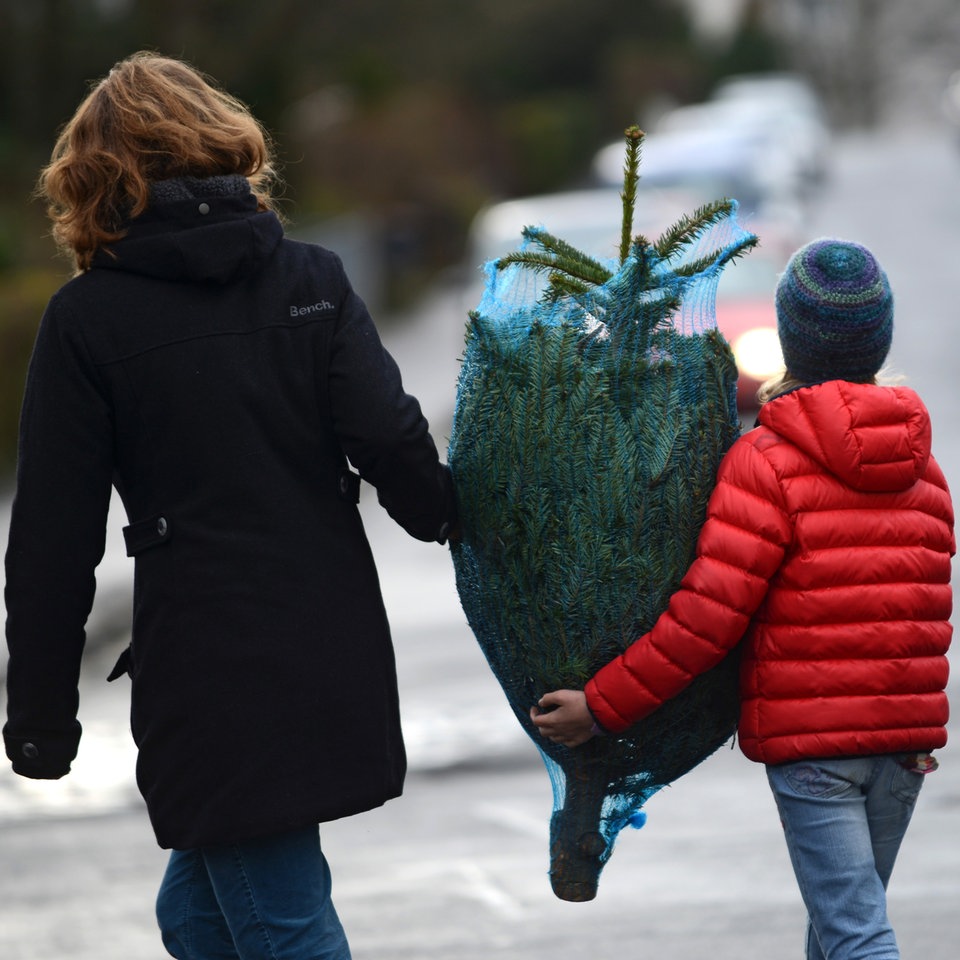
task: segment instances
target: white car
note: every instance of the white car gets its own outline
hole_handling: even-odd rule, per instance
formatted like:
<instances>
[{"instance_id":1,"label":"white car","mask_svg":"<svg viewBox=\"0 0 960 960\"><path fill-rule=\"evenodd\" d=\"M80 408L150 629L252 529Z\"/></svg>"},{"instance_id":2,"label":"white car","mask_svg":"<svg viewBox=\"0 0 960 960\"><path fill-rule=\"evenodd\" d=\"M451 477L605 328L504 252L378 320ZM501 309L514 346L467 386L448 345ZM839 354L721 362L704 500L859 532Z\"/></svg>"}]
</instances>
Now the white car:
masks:
<instances>
[{"instance_id":1,"label":"white car","mask_svg":"<svg viewBox=\"0 0 960 960\"><path fill-rule=\"evenodd\" d=\"M747 121L769 124L769 130L782 132L801 167L802 174L810 184L816 184L828 174L832 137L825 111L818 95L811 84L801 76L789 73L769 73L737 75L726 78L714 89L709 102L724 107L741 108Z\"/></svg>"},{"instance_id":2,"label":"white car","mask_svg":"<svg viewBox=\"0 0 960 960\"><path fill-rule=\"evenodd\" d=\"M799 225L804 219L794 162L781 146L772 145L754 129L692 124L647 135L643 144L640 171L640 191L665 190L687 194L697 205L720 198L736 198L744 215L795 221ZM622 180L622 144L612 143L595 154L592 170L597 183L612 186Z\"/></svg>"}]
</instances>

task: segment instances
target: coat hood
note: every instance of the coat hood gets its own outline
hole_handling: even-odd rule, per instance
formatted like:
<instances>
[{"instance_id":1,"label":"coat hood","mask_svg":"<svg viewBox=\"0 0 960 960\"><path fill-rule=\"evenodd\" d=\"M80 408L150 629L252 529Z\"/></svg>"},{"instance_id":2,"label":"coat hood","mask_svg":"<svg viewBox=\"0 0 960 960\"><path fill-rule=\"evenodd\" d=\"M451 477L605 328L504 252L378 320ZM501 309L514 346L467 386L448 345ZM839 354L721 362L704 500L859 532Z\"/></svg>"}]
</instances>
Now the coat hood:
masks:
<instances>
[{"instance_id":1,"label":"coat hood","mask_svg":"<svg viewBox=\"0 0 960 960\"><path fill-rule=\"evenodd\" d=\"M273 212L261 212L245 178L239 175L203 179L185 178L152 184L150 205L142 215L128 223L126 236L94 255L93 267L119 270L175 281L199 281L226 283L246 272L255 272L272 255L283 234L282 226Z\"/></svg>"},{"instance_id":2,"label":"coat hood","mask_svg":"<svg viewBox=\"0 0 960 960\"><path fill-rule=\"evenodd\" d=\"M931 454L931 426L928 411L916 393L907 387L887 387L834 380L788 392L761 407L758 421L798 447L851 488L868 492L891 492L908 489L923 475Z\"/></svg>"}]
</instances>

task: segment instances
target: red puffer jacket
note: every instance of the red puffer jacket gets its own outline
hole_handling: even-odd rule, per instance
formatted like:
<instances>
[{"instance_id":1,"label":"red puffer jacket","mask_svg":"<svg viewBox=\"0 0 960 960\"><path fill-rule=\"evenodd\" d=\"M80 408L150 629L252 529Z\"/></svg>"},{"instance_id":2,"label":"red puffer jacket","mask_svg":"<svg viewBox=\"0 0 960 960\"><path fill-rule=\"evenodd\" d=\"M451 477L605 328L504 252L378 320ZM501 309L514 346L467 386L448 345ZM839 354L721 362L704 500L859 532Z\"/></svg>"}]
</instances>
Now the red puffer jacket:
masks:
<instances>
[{"instance_id":1,"label":"red puffer jacket","mask_svg":"<svg viewBox=\"0 0 960 960\"><path fill-rule=\"evenodd\" d=\"M773 764L809 757L856 755L934 749L946 743L948 661L952 599L950 568L955 546L952 503L942 471L930 454L931 428L927 410L913 390L830 381L783 395L762 407L759 427L741 437L723 460L698 544L698 555L655 627L594 676L586 687L587 703L600 724L615 733L644 717L729 653L742 638L740 745L748 759Z\"/></svg>"}]
</instances>

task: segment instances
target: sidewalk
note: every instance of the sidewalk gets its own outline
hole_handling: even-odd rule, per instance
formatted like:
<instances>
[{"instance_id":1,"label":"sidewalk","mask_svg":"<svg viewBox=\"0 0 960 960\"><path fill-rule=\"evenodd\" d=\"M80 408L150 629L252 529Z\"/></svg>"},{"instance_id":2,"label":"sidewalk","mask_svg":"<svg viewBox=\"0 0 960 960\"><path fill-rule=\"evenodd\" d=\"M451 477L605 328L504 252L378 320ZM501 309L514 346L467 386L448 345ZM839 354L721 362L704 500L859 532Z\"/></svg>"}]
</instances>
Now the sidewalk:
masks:
<instances>
[{"instance_id":1,"label":"sidewalk","mask_svg":"<svg viewBox=\"0 0 960 960\"><path fill-rule=\"evenodd\" d=\"M690 775L650 801L648 824L640 832L625 831L601 878L597 900L581 905L554 899L548 884L546 830L550 801L548 780L535 754L491 767L413 774L405 797L369 814L326 826L322 837L334 874L335 899L357 960L558 960L621 960L648 956L676 960L771 960L802 956L803 915L761 769L725 748ZM166 856L156 847L142 810L134 808L104 816L44 820L0 826L0 956L7 960L156 960L164 956L151 911ZM890 903L904 958L953 960L960 937L960 848L955 839L960 802L960 766L947 749L941 770L929 778L892 884Z\"/></svg>"}]
</instances>

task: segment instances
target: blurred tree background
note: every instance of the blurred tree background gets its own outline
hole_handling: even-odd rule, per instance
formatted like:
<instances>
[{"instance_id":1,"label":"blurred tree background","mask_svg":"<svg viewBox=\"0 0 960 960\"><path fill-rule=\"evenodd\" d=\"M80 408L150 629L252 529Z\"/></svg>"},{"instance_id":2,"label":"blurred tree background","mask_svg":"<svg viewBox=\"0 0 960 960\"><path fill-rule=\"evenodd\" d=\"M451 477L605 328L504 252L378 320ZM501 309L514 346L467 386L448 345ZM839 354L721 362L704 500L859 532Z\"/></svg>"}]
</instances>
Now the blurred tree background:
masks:
<instances>
[{"instance_id":1,"label":"blurred tree background","mask_svg":"<svg viewBox=\"0 0 960 960\"><path fill-rule=\"evenodd\" d=\"M144 47L189 60L248 103L276 137L287 182L288 213L298 222L360 208L374 208L387 218L420 215L425 238L438 237L424 252L428 265L448 259L471 214L490 197L556 189L582 172L595 146L617 136L650 96L692 100L709 86L722 53L698 48L683 8L674 3L615 0L590 5L573 0L414 0L401 4L372 0L202 0L3 0L0 30L0 149L14 210L5 202L0 267L25 255L22 217L31 215L19 204L49 152L57 128L68 118L91 82L104 74L115 60Z\"/></svg>"},{"instance_id":2,"label":"blurred tree background","mask_svg":"<svg viewBox=\"0 0 960 960\"><path fill-rule=\"evenodd\" d=\"M268 0L0 0L0 162L4 173L0 204L0 477L12 463L19 394L36 324L49 295L69 274L69 263L54 256L42 207L31 193L57 133L94 81L125 55L143 48L186 59L249 104L276 139L285 187L284 208L294 231L357 213L372 225L385 280L382 306L387 311L410 302L439 271L461 260L470 219L483 204L508 197L567 188L583 180L594 151L666 106L702 99L722 74L806 65L784 50L802 51L806 11L823 0L542 0ZM714 19L722 7L728 14L723 32L703 30L704 14ZM771 22L792 22L778 7L793 9L794 37L771 29ZM856 0L866 15L874 16L876 0ZM807 66L826 76L822 59Z\"/></svg>"},{"instance_id":3,"label":"blurred tree background","mask_svg":"<svg viewBox=\"0 0 960 960\"><path fill-rule=\"evenodd\" d=\"M0 223L0 472L10 467L23 372L39 316L49 295L69 275L69 263L54 256L41 203L31 197L38 170L49 156L57 132L94 82L116 61L141 48L187 59L248 104L275 137L285 182L284 208L293 229L359 210L376 222L387 271L387 308L407 303L437 271L460 260L469 220L482 204L507 196L556 189L578 180L597 146L614 138L655 98L690 101L709 89L725 52L701 46L681 5L666 1L608 0L600 5L568 0L415 0L399 4L378 0L14 0L0 0L0 161L4 170Z\"/></svg>"}]
</instances>

